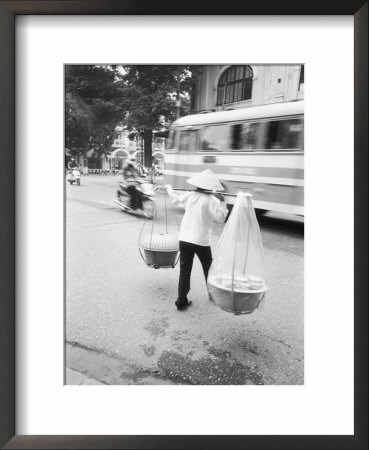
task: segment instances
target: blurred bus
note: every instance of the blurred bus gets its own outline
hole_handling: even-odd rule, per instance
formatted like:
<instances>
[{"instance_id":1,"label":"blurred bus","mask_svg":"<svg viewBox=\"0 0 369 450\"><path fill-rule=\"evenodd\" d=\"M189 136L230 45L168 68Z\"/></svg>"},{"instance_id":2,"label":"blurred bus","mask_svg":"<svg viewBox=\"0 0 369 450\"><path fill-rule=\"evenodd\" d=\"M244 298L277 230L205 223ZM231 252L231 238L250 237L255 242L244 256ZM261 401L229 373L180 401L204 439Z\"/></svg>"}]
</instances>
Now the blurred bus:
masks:
<instances>
[{"instance_id":1,"label":"blurred bus","mask_svg":"<svg viewBox=\"0 0 369 450\"><path fill-rule=\"evenodd\" d=\"M219 112L203 113L183 117L174 122L169 133L165 155L165 183L170 184L177 189L189 190L190 186L185 180L197 173L209 168L216 174L223 184L227 193L235 194L239 191L252 193L255 208L261 211L273 211L304 216L304 101L293 102L273 104ZM234 203L235 198L229 196L225 199L228 205Z\"/></svg>"}]
</instances>

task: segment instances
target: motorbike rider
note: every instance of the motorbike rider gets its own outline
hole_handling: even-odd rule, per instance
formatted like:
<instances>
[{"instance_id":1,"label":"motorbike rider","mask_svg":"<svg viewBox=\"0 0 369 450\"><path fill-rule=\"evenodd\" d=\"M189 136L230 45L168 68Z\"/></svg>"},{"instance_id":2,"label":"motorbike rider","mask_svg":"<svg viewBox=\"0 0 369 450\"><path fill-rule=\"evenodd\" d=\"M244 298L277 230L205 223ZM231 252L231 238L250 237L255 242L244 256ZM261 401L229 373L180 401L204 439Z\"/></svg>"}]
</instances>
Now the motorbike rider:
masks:
<instances>
[{"instance_id":1,"label":"motorbike rider","mask_svg":"<svg viewBox=\"0 0 369 450\"><path fill-rule=\"evenodd\" d=\"M130 207L134 210L143 209L143 207L141 191L137 187L139 173L136 167L136 159L134 155L128 156L127 162L123 170L123 178L125 182L125 188L127 192L130 197L131 203Z\"/></svg>"},{"instance_id":2,"label":"motorbike rider","mask_svg":"<svg viewBox=\"0 0 369 450\"><path fill-rule=\"evenodd\" d=\"M75 158L72 157L70 161L68 163L68 169L71 171L75 169L79 169L79 165L76 163Z\"/></svg>"}]
</instances>

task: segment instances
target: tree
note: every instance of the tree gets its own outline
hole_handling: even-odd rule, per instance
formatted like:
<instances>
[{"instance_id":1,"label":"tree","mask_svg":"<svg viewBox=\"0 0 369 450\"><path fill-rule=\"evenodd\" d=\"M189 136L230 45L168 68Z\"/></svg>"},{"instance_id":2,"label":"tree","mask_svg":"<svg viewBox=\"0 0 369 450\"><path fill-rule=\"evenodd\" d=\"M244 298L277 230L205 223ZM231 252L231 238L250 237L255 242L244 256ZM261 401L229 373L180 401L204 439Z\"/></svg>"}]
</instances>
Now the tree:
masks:
<instances>
[{"instance_id":1,"label":"tree","mask_svg":"<svg viewBox=\"0 0 369 450\"><path fill-rule=\"evenodd\" d=\"M65 71L65 145L75 154L93 149L97 155L110 151L114 136L114 130L117 124L123 121L128 128L138 130L144 141L145 155L145 165L151 167L152 130L162 126L159 122L160 117L164 116L167 122L171 122L179 116L189 113L189 92L191 88L191 72L189 66L159 65L102 66L84 65L67 65Z\"/></svg>"},{"instance_id":2,"label":"tree","mask_svg":"<svg viewBox=\"0 0 369 450\"><path fill-rule=\"evenodd\" d=\"M118 82L119 74L117 67L113 66L71 65L66 65L65 71L65 146L69 148L73 154L84 153L93 148L98 156L110 150L114 135L114 129L118 121L122 119L123 112L121 102L122 90Z\"/></svg>"},{"instance_id":3,"label":"tree","mask_svg":"<svg viewBox=\"0 0 369 450\"><path fill-rule=\"evenodd\" d=\"M129 113L127 117L127 124L130 128L134 127L141 131L144 140L145 158L145 166L151 166L152 130L158 127L160 116L165 116L166 120L171 122L181 115L188 114L189 110L188 94L191 88L191 74L189 66L159 65L132 65L128 66L123 66L123 73L119 83L122 89L122 106ZM182 108L178 103L183 98Z\"/></svg>"}]
</instances>

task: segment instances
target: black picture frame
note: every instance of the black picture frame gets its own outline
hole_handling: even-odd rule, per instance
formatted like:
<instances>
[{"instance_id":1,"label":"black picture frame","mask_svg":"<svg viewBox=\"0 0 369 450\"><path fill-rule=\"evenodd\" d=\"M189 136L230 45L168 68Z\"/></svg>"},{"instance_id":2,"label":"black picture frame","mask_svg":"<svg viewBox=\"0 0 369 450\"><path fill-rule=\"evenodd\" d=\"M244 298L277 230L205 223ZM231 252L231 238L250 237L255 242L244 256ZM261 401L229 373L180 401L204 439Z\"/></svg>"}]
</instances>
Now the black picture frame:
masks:
<instances>
[{"instance_id":1,"label":"black picture frame","mask_svg":"<svg viewBox=\"0 0 369 450\"><path fill-rule=\"evenodd\" d=\"M175 2L171 0L82 0L65 1L61 0L0 1L0 148L1 152L0 177L0 295L0 445L7 449L96 449L241 449L245 448L266 449L319 449L368 449L368 280L368 130L368 2L363 0L232 0L225 2L211 0ZM21 14L125 14L147 14L166 15L170 14L241 15L350 15L354 16L355 68L354 110L355 130L354 158L355 170L354 227L355 235L354 242L355 348L354 399L355 403L354 432L353 436L187 436L45 436L15 436L15 374L15 299L16 289L15 266L16 236L15 197L16 189L15 166L15 16Z\"/></svg>"}]
</instances>

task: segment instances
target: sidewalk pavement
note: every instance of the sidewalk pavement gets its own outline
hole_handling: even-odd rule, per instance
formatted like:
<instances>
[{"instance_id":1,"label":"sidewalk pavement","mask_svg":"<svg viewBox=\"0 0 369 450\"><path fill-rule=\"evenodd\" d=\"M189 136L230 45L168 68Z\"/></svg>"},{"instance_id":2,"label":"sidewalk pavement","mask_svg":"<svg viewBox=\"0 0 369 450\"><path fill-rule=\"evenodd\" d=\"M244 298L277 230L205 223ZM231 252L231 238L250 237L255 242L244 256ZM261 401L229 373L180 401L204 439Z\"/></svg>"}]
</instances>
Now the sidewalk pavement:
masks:
<instances>
[{"instance_id":1,"label":"sidewalk pavement","mask_svg":"<svg viewBox=\"0 0 369 450\"><path fill-rule=\"evenodd\" d=\"M67 368L66 369L66 377L65 384L68 385L102 385L104 384L100 382L81 373L71 369Z\"/></svg>"},{"instance_id":2,"label":"sidewalk pavement","mask_svg":"<svg viewBox=\"0 0 369 450\"><path fill-rule=\"evenodd\" d=\"M100 352L85 348L75 344L66 343L66 375L65 384L68 385L172 385L177 383L163 376L158 369L154 370L145 370L141 368L127 364L124 360L112 357L103 352Z\"/></svg>"}]
</instances>

